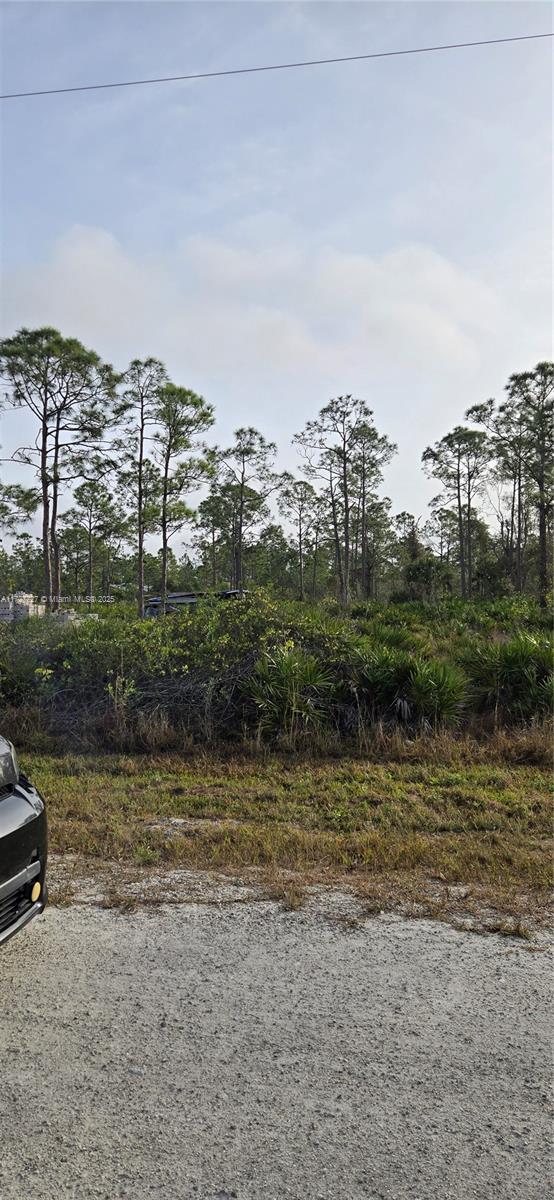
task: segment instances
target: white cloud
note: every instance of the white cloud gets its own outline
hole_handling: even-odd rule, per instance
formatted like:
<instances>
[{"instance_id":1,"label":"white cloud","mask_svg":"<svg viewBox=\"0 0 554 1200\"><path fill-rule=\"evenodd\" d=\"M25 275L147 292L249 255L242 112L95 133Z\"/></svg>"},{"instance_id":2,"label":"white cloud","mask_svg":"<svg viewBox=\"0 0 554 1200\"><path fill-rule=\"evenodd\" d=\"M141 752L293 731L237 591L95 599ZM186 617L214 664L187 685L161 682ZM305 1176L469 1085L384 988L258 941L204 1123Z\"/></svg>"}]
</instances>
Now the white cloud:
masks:
<instances>
[{"instance_id":1,"label":"white cloud","mask_svg":"<svg viewBox=\"0 0 554 1200\"><path fill-rule=\"evenodd\" d=\"M485 279L421 244L406 244L379 255L348 254L330 246L313 247L277 223L273 238L268 224L249 238L243 229L240 241L198 237L184 239L173 256L133 256L109 232L77 225L56 243L46 261L11 272L3 288L3 332L8 334L21 325L51 324L79 338L122 369L132 357L154 354L166 362L173 378L204 393L217 407L216 441L226 443L232 429L248 420L280 444L282 466L294 467L290 439L329 397L345 390L364 397L374 409L378 426L399 443L399 454L387 472L386 487L397 507L421 511L434 489L422 476L420 461L422 449L461 419L470 403L499 393L510 372L527 366L549 354L548 279L530 268L525 274L525 258L516 253L486 267Z\"/></svg>"},{"instance_id":2,"label":"white cloud","mask_svg":"<svg viewBox=\"0 0 554 1200\"><path fill-rule=\"evenodd\" d=\"M6 331L21 324L51 323L77 335L120 363L133 354L154 353L167 358L173 370L183 366L217 375L240 369L247 382L269 366L289 374L296 371L335 374L352 364L377 363L384 367L391 355L400 352L407 369L433 359L448 371L473 369L482 354L484 338L506 317L493 290L426 246L408 245L379 256L343 253L328 247L307 251L291 241L255 249L201 236L184 240L176 257L131 257L112 235L101 229L76 226L59 240L44 263L14 272L4 286L3 324Z\"/></svg>"}]
</instances>

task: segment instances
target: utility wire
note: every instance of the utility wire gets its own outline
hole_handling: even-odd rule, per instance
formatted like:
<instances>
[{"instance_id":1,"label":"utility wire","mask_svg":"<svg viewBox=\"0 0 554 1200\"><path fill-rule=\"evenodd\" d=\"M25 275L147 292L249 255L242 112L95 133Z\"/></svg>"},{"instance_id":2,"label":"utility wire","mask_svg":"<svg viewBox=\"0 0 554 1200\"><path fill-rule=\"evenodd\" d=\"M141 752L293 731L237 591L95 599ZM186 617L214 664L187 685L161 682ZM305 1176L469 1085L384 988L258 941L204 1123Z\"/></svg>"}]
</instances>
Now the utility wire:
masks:
<instances>
[{"instance_id":1,"label":"utility wire","mask_svg":"<svg viewBox=\"0 0 554 1200\"><path fill-rule=\"evenodd\" d=\"M0 95L0 101L21 98L139 86L180 81L187 81L292 69L369 60L442 51L527 41L554 37L553 32L542 33L484 40L377 52L366 54L248 67L155 78L140 79L11 93Z\"/></svg>"}]
</instances>

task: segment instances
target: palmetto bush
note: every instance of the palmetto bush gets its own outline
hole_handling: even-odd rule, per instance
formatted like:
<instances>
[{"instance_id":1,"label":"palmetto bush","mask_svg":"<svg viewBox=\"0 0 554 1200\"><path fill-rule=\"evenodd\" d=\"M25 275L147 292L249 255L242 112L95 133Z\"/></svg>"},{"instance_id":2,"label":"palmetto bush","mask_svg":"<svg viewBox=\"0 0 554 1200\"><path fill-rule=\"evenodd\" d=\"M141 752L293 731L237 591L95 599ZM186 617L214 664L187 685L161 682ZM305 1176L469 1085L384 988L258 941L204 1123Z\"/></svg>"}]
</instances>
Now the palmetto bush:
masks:
<instances>
[{"instance_id":1,"label":"palmetto bush","mask_svg":"<svg viewBox=\"0 0 554 1200\"><path fill-rule=\"evenodd\" d=\"M408 720L410 715L407 695L411 670L415 660L414 656L404 651L386 646L381 646L370 651L361 661L355 675L354 685L360 701L369 712L371 718L376 719L386 716Z\"/></svg>"},{"instance_id":2,"label":"palmetto bush","mask_svg":"<svg viewBox=\"0 0 554 1200\"><path fill-rule=\"evenodd\" d=\"M364 620L357 622L360 633L371 640L376 647L386 647L391 649L404 650L415 653L421 650L425 640L419 633L405 626L399 625L387 626L386 621L369 621Z\"/></svg>"},{"instance_id":3,"label":"palmetto bush","mask_svg":"<svg viewBox=\"0 0 554 1200\"><path fill-rule=\"evenodd\" d=\"M273 734L280 734L293 741L298 734L317 731L330 720L330 699L334 684L333 674L316 657L290 645L285 645L264 656L257 664L254 674L246 685L247 696L256 708L260 728Z\"/></svg>"},{"instance_id":4,"label":"palmetto bush","mask_svg":"<svg viewBox=\"0 0 554 1200\"><path fill-rule=\"evenodd\" d=\"M419 659L411 668L408 690L408 701L414 717L433 726L441 724L453 724L458 722L462 713L468 693L468 682L462 671L452 664L440 661Z\"/></svg>"},{"instance_id":5,"label":"palmetto bush","mask_svg":"<svg viewBox=\"0 0 554 1200\"><path fill-rule=\"evenodd\" d=\"M406 723L454 723L460 716L467 696L467 681L462 671L452 664L422 658L416 655L383 646L369 654L363 661L358 671L356 683L359 697L369 710L373 718L393 718Z\"/></svg>"},{"instance_id":6,"label":"palmetto bush","mask_svg":"<svg viewBox=\"0 0 554 1200\"><path fill-rule=\"evenodd\" d=\"M465 664L472 686L473 702L478 711L493 713L495 722L527 719L552 711L553 668L552 640L548 638L521 634L507 642L495 642L480 644L467 654Z\"/></svg>"}]
</instances>

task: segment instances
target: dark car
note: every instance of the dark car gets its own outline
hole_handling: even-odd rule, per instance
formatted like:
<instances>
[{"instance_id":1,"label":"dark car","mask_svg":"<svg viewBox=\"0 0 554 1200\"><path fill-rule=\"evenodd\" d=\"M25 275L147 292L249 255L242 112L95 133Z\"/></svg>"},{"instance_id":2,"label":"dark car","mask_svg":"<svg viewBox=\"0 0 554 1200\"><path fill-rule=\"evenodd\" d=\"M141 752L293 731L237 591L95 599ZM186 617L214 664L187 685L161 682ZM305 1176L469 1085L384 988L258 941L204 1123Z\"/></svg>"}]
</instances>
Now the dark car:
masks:
<instances>
[{"instance_id":1,"label":"dark car","mask_svg":"<svg viewBox=\"0 0 554 1200\"><path fill-rule=\"evenodd\" d=\"M0 943L4 942L44 909L47 897L45 877L47 856L47 827L45 807L43 799L27 778L20 772L14 748L10 742L0 736Z\"/></svg>"}]
</instances>

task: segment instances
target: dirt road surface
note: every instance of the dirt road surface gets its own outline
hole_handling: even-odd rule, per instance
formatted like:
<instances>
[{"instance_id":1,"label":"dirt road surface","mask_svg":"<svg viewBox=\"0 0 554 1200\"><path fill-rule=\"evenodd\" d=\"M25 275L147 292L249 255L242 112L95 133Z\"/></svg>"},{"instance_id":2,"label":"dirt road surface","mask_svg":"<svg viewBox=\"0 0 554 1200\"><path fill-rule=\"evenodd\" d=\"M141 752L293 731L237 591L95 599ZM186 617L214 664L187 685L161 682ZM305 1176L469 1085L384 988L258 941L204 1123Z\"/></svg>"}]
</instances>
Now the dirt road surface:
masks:
<instances>
[{"instance_id":1,"label":"dirt road surface","mask_svg":"<svg viewBox=\"0 0 554 1200\"><path fill-rule=\"evenodd\" d=\"M124 913L92 907L52 909L0 953L0 1007L1 1117L0 1196L5 1200L171 1199L176 1200L483 1200L544 1200L548 1189L551 969L548 950L531 951L516 939L459 932L445 925L385 915L356 924L316 907L291 913L264 902L221 906L190 904Z\"/></svg>"}]
</instances>

